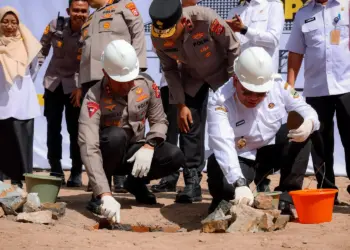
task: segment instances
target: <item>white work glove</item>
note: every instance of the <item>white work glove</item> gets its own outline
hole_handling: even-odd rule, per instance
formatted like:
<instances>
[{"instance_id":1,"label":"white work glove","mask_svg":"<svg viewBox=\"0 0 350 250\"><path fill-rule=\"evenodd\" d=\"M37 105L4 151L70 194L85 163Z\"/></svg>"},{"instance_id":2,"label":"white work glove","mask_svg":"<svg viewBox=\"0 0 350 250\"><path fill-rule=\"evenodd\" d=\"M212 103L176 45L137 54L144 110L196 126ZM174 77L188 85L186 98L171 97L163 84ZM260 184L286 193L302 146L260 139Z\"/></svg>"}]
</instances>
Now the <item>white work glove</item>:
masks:
<instances>
[{"instance_id":1,"label":"white work glove","mask_svg":"<svg viewBox=\"0 0 350 250\"><path fill-rule=\"evenodd\" d=\"M250 206L252 206L254 201L254 196L252 192L248 186L241 186L235 188L235 195L234 204L244 204Z\"/></svg>"},{"instance_id":2,"label":"white work glove","mask_svg":"<svg viewBox=\"0 0 350 250\"><path fill-rule=\"evenodd\" d=\"M129 163L135 161L133 167L132 172L131 174L135 177L139 177L141 178L147 176L148 172L150 171L151 163L153 158L154 150L143 146L129 159L126 161Z\"/></svg>"},{"instance_id":3,"label":"white work glove","mask_svg":"<svg viewBox=\"0 0 350 250\"><path fill-rule=\"evenodd\" d=\"M291 141L298 142L303 142L308 138L311 133L313 128L313 124L312 120L306 119L299 128L292 130L290 130L287 136L292 139L289 140Z\"/></svg>"},{"instance_id":4,"label":"white work glove","mask_svg":"<svg viewBox=\"0 0 350 250\"><path fill-rule=\"evenodd\" d=\"M101 198L102 203L101 206L101 214L105 217L110 221L114 223L116 223L114 222L120 223L120 210L121 206L120 205L112 196L106 195Z\"/></svg>"}]
</instances>

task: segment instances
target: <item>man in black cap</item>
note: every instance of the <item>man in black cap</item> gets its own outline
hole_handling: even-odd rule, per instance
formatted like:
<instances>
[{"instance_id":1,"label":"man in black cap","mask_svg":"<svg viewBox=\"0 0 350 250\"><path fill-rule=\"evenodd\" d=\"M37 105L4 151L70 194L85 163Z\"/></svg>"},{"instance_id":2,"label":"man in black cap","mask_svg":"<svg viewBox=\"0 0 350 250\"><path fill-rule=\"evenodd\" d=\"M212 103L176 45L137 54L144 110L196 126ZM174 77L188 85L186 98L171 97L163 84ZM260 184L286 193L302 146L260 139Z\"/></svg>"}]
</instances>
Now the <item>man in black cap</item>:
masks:
<instances>
[{"instance_id":1,"label":"man in black cap","mask_svg":"<svg viewBox=\"0 0 350 250\"><path fill-rule=\"evenodd\" d=\"M150 7L149 13L152 20L152 41L160 60L164 75L169 87L169 102L178 106L178 125L182 134L183 146L186 162L184 170L185 189L177 195L176 202L185 203L202 200L201 191L197 169L201 165L202 157L204 153L204 132L200 125L206 121L206 110L209 88L216 90L230 79L233 73L233 64L240 51L239 43L233 32L223 19L212 9L199 6L194 6L182 8L180 0L154 0ZM177 61L181 62L181 69L179 69Z\"/></svg>"}]
</instances>

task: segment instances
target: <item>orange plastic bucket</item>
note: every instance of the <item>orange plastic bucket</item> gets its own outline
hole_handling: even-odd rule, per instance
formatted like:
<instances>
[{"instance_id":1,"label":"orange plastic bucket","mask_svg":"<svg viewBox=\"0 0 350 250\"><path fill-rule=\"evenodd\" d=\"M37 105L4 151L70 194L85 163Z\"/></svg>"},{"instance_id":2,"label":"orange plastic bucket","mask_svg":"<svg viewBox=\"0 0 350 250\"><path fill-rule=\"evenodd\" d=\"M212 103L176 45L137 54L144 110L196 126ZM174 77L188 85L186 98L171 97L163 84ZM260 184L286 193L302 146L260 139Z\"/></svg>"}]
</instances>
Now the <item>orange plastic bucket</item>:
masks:
<instances>
[{"instance_id":1,"label":"orange plastic bucket","mask_svg":"<svg viewBox=\"0 0 350 250\"><path fill-rule=\"evenodd\" d=\"M330 222L332 219L335 195L339 191L336 189L307 189L303 190L300 190L288 192L292 197L298 216L299 222L303 224L316 224L326 222Z\"/></svg>"}]
</instances>

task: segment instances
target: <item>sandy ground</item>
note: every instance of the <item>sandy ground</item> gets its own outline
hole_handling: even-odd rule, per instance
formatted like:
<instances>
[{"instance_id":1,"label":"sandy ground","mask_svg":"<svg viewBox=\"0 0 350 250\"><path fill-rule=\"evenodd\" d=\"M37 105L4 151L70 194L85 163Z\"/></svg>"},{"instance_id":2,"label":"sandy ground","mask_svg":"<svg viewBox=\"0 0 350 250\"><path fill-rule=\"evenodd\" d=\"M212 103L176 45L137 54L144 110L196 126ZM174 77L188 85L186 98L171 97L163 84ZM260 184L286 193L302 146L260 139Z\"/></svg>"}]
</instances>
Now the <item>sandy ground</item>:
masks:
<instances>
[{"instance_id":1,"label":"sandy ground","mask_svg":"<svg viewBox=\"0 0 350 250\"><path fill-rule=\"evenodd\" d=\"M95 225L96 217L84 208L92 193L85 192L86 187L75 189L62 188L59 194L59 201L68 202L66 216L51 226L28 224L14 222L12 217L0 219L0 249L131 249L255 249L267 249L271 250L288 248L293 249L336 249L341 250L350 249L350 206L338 206L334 208L333 222L315 225L304 225L297 223L289 223L285 230L268 233L224 234L208 234L200 233L200 220L205 218L210 201L210 196L208 192L206 179L203 178L202 186L204 194L203 203L187 204L177 204L173 203L176 193L157 194L159 204L146 207L137 203L130 194L114 195L122 205L121 217L123 223L139 223L156 225L178 225L189 230L189 232L177 233L139 233L103 230L89 231L83 227ZM340 189L339 196L341 201L350 203L350 196L345 189L350 182L345 178L339 177L337 183ZM272 178L273 187L277 184L279 176L275 174ZM304 185L306 186L310 183L311 177L305 180ZM182 177L178 189L183 188ZM84 184L87 184L87 179L84 173ZM315 181L311 181L311 187L315 187Z\"/></svg>"}]
</instances>

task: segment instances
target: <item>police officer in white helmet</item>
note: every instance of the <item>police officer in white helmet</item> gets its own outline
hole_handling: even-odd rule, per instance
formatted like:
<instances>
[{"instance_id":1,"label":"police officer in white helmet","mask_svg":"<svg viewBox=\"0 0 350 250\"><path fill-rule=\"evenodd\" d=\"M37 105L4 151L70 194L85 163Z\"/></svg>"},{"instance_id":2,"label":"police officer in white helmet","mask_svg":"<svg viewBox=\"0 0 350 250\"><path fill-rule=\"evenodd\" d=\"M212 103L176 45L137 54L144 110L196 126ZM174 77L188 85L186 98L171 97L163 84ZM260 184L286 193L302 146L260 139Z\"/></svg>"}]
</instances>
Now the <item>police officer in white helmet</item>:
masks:
<instances>
[{"instance_id":1,"label":"police officer in white helmet","mask_svg":"<svg viewBox=\"0 0 350 250\"><path fill-rule=\"evenodd\" d=\"M116 175L127 175L125 186L126 190L135 196L137 201L144 204L156 204L156 197L147 188L146 184L151 180L164 177L178 170L184 163L184 156L180 149L174 145L165 142L168 125L160 97L160 93L157 86L149 76L144 74L139 74L139 63L136 52L132 45L124 40L114 40L107 45L102 56L102 65L104 77L89 90L83 102L79 120L79 137L78 141L83 163L86 168L93 192L93 198L89 204L88 208L93 211L102 204L101 212L108 218L119 220L120 205L113 199L111 192L111 176ZM150 126L149 131L145 133L147 119Z\"/></svg>"},{"instance_id":2,"label":"police officer in white helmet","mask_svg":"<svg viewBox=\"0 0 350 250\"><path fill-rule=\"evenodd\" d=\"M214 152L209 158L207 167L209 192L214 197L208 211L213 212L221 200L230 200L234 199L236 203L245 203L249 205L253 204L254 197L249 185L254 179L256 183L279 169L281 173L279 186L274 190L281 191L279 209L286 214L291 214L290 206L292 200L287 191L301 189L308 162L310 150L309 136L320 126L317 114L313 108L307 104L302 97L277 74L273 73L273 62L271 57L262 47L252 47L247 49L235 60L233 79L218 90L208 104L208 123L209 145ZM289 111L297 111L303 119L302 124L297 128L288 131L286 124L283 124L282 119Z\"/></svg>"}]
</instances>

